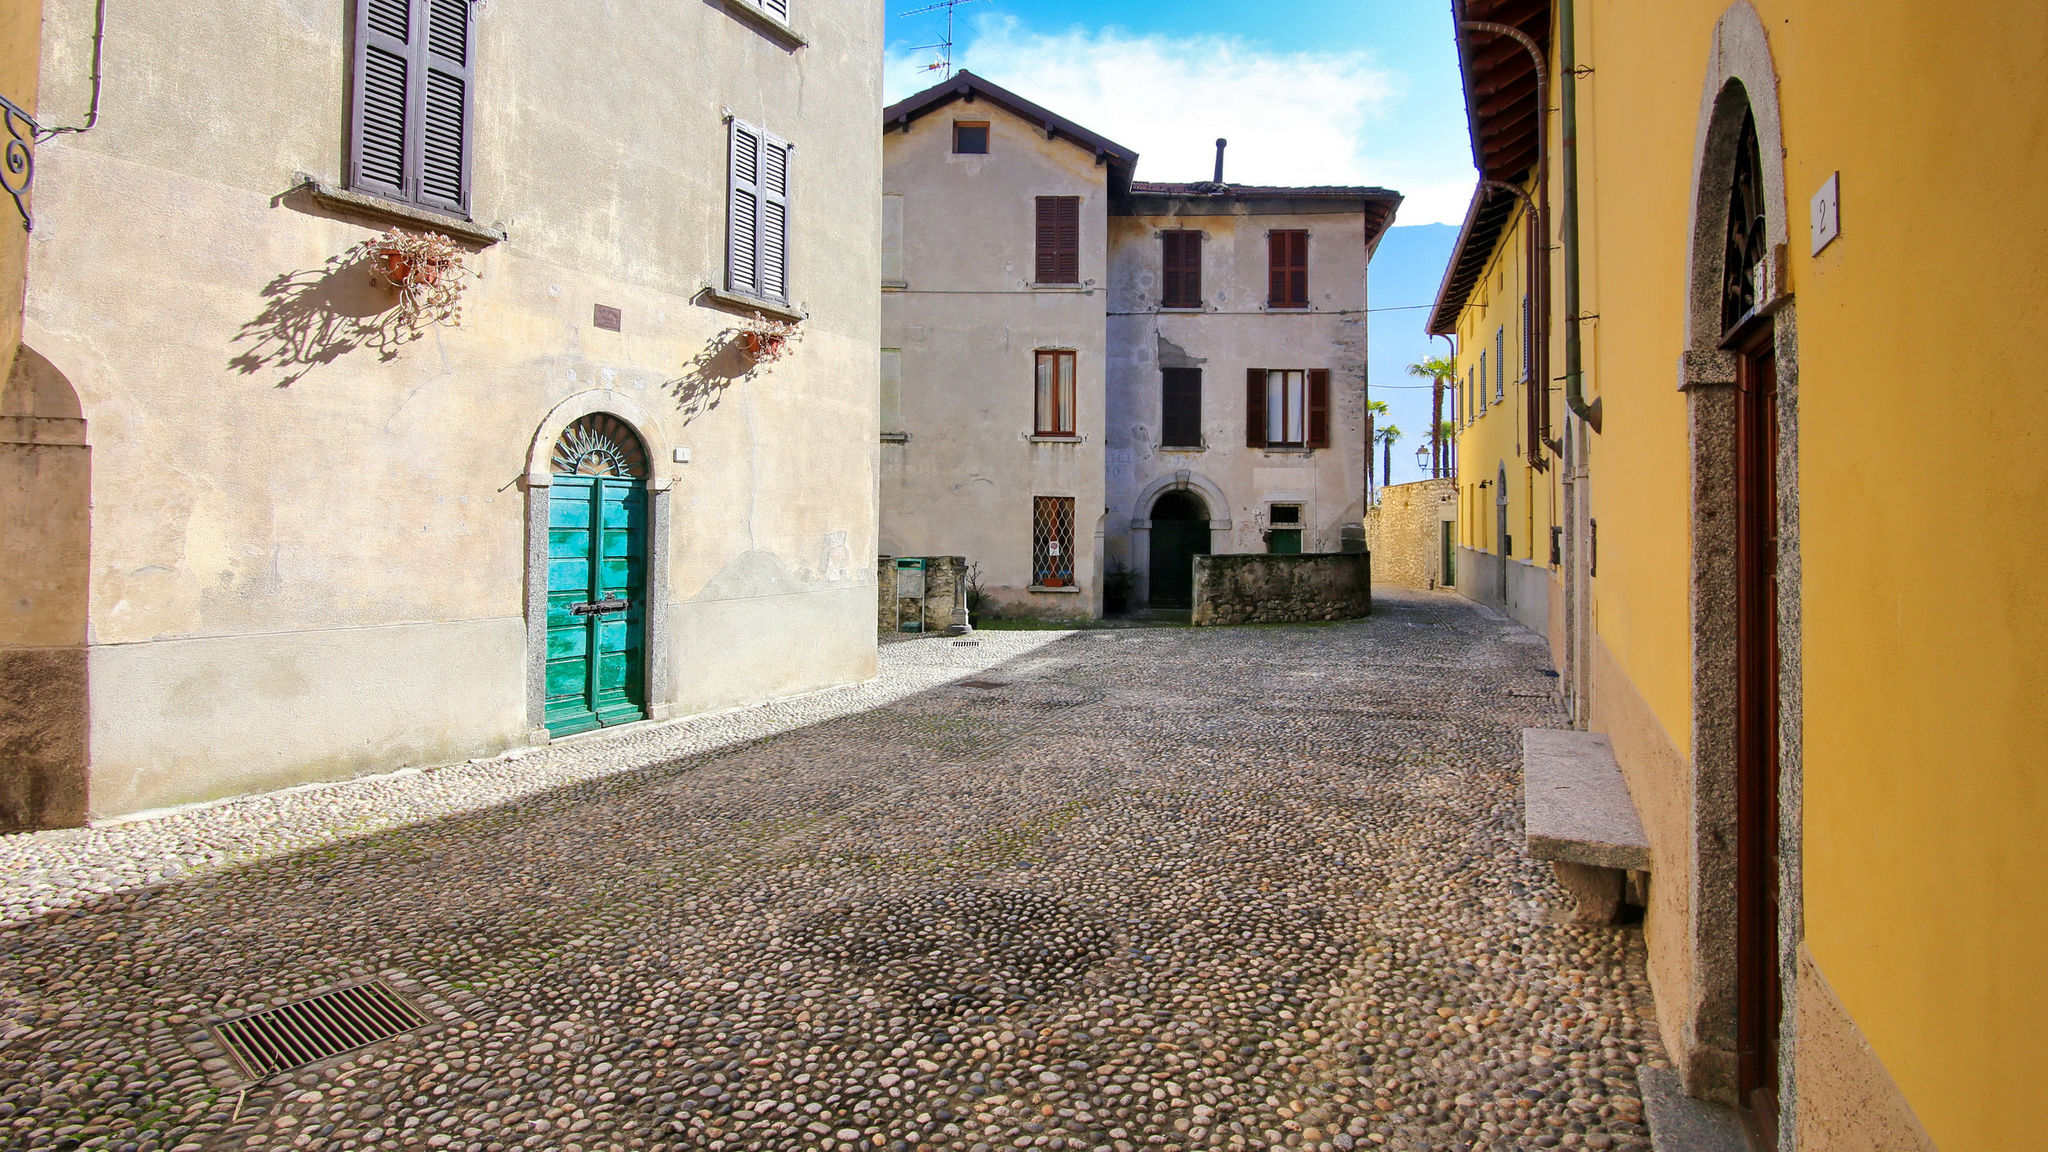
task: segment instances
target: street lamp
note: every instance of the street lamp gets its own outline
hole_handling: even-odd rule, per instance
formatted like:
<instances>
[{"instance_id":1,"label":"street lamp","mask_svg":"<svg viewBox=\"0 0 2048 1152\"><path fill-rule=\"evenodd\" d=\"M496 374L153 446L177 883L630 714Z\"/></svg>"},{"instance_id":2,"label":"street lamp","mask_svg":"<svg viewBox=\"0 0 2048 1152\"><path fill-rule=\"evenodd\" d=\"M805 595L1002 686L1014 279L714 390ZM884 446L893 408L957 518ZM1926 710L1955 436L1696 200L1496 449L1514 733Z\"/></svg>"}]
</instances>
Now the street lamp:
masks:
<instances>
[{"instance_id":1,"label":"street lamp","mask_svg":"<svg viewBox=\"0 0 2048 1152\"><path fill-rule=\"evenodd\" d=\"M1426 442L1418 445L1415 453L1415 457L1418 470L1428 477L1430 466L1430 444Z\"/></svg>"}]
</instances>

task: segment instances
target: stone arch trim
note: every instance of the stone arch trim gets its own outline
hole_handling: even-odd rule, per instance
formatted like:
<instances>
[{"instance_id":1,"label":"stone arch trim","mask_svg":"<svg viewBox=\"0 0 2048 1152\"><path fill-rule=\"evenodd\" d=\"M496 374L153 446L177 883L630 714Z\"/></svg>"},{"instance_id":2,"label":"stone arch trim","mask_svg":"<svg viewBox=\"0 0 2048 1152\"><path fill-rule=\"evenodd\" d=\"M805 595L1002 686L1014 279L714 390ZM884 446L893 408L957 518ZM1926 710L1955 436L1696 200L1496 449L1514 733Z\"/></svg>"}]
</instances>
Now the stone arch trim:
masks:
<instances>
[{"instance_id":1,"label":"stone arch trim","mask_svg":"<svg viewBox=\"0 0 2048 1152\"><path fill-rule=\"evenodd\" d=\"M1692 742L1691 834L1689 883L1691 982L1675 1050L1691 1095L1734 1102L1736 980L1735 837L1734 437L1736 357L1719 346L1727 203L1743 112L1754 120L1764 191L1766 234L1771 254L1759 293L1759 309L1772 314L1778 395L1778 566L1780 846L1778 965L1784 1002L1779 1087L1781 1147L1790 1148L1797 1131L1795 1032L1798 946L1803 933L1800 883L1801 679L1797 317L1785 272L1793 222L1787 209L1783 128L1775 69L1765 25L1748 0L1737 0L1724 11L1712 32L1698 118L1687 269L1686 342L1679 367L1679 386L1687 395L1691 514Z\"/></svg>"},{"instance_id":2,"label":"stone arch trim","mask_svg":"<svg viewBox=\"0 0 2048 1152\"><path fill-rule=\"evenodd\" d=\"M525 482L528 487L551 487L550 452L569 425L583 416L599 413L612 414L630 425L640 436L649 458L648 488L652 491L667 491L676 479L671 465L672 447L663 432L659 421L642 405L624 393L608 390L590 390L567 397L549 411L537 429L527 455Z\"/></svg>"},{"instance_id":3,"label":"stone arch trim","mask_svg":"<svg viewBox=\"0 0 2048 1152\"><path fill-rule=\"evenodd\" d=\"M550 456L555 444L569 425L587 414L604 413L620 418L640 436L648 457L648 561L643 658L649 720L668 720L672 714L668 672L670 648L667 624L671 523L671 496L676 477L671 465L672 447L654 416L630 396L612 390L590 390L565 398L543 417L528 448L523 486L526 491L526 648L525 671L529 742L537 745L549 742L545 720L548 592L547 583L549 501L552 487Z\"/></svg>"},{"instance_id":4,"label":"stone arch trim","mask_svg":"<svg viewBox=\"0 0 2048 1152\"><path fill-rule=\"evenodd\" d=\"M1212 531L1227 531L1231 529L1230 504L1222 489L1207 477L1190 470L1181 470L1154 480L1141 491L1133 506L1134 515L1131 526L1138 530L1149 530L1151 523L1149 512L1160 496L1170 491L1183 490L1193 491L1202 497L1208 505L1212 514L1209 524Z\"/></svg>"}]
</instances>

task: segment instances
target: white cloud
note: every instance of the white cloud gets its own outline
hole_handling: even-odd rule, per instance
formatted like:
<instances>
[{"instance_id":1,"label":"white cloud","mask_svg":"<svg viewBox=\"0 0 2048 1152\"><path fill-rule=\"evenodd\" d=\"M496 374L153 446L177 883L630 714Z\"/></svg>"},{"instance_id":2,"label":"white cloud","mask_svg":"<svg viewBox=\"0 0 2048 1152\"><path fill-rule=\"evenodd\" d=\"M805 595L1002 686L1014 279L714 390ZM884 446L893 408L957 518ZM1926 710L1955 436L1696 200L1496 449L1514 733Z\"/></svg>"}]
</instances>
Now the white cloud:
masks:
<instances>
[{"instance_id":1,"label":"white cloud","mask_svg":"<svg viewBox=\"0 0 2048 1152\"><path fill-rule=\"evenodd\" d=\"M1400 213L1401 223L1460 222L1472 187L1470 169L1447 171L1397 142L1412 135L1397 117L1408 87L1406 76L1380 65L1366 49L1278 53L1234 37L1137 35L1113 28L1038 33L1012 17L982 17L956 52L956 63L1140 153L1139 179L1162 181L1208 180L1213 170L1215 138L1228 137L1227 180L1267 184L1364 184L1390 187L1409 196ZM891 102L937 82L937 73L923 70L936 53L896 50L887 58L886 84ZM1416 159L1389 157L1390 146Z\"/></svg>"}]
</instances>

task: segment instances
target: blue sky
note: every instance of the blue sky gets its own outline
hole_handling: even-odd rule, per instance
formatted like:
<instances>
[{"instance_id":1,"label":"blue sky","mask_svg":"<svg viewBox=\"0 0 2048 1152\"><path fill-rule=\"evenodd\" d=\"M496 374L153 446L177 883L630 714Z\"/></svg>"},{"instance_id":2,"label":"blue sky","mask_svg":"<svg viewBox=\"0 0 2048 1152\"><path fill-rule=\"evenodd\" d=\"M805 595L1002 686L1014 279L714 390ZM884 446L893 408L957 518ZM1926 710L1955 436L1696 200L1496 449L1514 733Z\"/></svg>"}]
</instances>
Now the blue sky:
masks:
<instances>
[{"instance_id":1,"label":"blue sky","mask_svg":"<svg viewBox=\"0 0 2048 1152\"><path fill-rule=\"evenodd\" d=\"M1408 197L1370 272L1370 302L1373 313L1369 370L1375 398L1390 402L1393 421L1408 434L1394 450L1395 482L1418 476L1412 450L1429 425L1429 393L1402 371L1407 363L1432 353L1421 306L1432 301L1474 181L1446 0L1302 0L1289 4L1215 0L1139 3L1129 0L977 0L957 8L954 61L1139 152L1141 180L1207 179L1218 135L1231 139L1227 179L1280 184L1370 184L1398 190ZM891 0L886 95L891 102L936 82L940 74L924 70L944 29L944 12L902 16L925 0Z\"/></svg>"}]
</instances>

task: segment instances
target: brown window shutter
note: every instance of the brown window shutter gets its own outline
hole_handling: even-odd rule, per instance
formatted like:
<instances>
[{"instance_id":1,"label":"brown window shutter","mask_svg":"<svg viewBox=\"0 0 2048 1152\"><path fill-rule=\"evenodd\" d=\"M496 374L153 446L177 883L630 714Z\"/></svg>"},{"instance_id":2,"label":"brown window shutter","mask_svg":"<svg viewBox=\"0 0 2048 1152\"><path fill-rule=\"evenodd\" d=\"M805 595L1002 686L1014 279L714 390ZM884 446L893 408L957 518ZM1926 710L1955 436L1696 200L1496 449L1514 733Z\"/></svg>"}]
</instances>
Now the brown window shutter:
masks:
<instances>
[{"instance_id":1,"label":"brown window shutter","mask_svg":"<svg viewBox=\"0 0 2048 1152\"><path fill-rule=\"evenodd\" d=\"M1201 232L1180 230L1162 232L1163 268L1161 303L1163 307L1199 307L1201 303L1200 270Z\"/></svg>"},{"instance_id":2,"label":"brown window shutter","mask_svg":"<svg viewBox=\"0 0 2048 1152\"><path fill-rule=\"evenodd\" d=\"M1308 448L1328 448L1330 443L1330 421L1329 406L1330 376L1327 369L1312 369L1307 372L1308 396Z\"/></svg>"},{"instance_id":3,"label":"brown window shutter","mask_svg":"<svg viewBox=\"0 0 2048 1152\"><path fill-rule=\"evenodd\" d=\"M1307 263L1308 233L1304 230L1292 233L1290 269L1290 303L1297 306L1308 305Z\"/></svg>"},{"instance_id":4,"label":"brown window shutter","mask_svg":"<svg viewBox=\"0 0 2048 1152\"><path fill-rule=\"evenodd\" d=\"M1161 445L1168 447L1201 447L1201 370L1197 368L1163 368L1162 373L1162 388Z\"/></svg>"},{"instance_id":5,"label":"brown window shutter","mask_svg":"<svg viewBox=\"0 0 2048 1152\"><path fill-rule=\"evenodd\" d=\"M1269 305L1277 306L1285 303L1288 283L1287 278L1288 233L1276 232L1269 233Z\"/></svg>"},{"instance_id":6,"label":"brown window shutter","mask_svg":"<svg viewBox=\"0 0 2048 1152\"><path fill-rule=\"evenodd\" d=\"M1247 369L1246 411L1247 415L1247 447L1266 447L1267 421L1266 401L1267 397L1267 370L1260 368Z\"/></svg>"},{"instance_id":7,"label":"brown window shutter","mask_svg":"<svg viewBox=\"0 0 2048 1152\"><path fill-rule=\"evenodd\" d=\"M1079 197L1037 197L1036 202L1036 259L1035 282L1070 284L1079 282Z\"/></svg>"},{"instance_id":8,"label":"brown window shutter","mask_svg":"<svg viewBox=\"0 0 2048 1152\"><path fill-rule=\"evenodd\" d=\"M1040 283L1053 283L1055 259L1056 207L1054 197L1037 197L1036 202L1036 264L1033 281Z\"/></svg>"},{"instance_id":9,"label":"brown window shutter","mask_svg":"<svg viewBox=\"0 0 2048 1152\"><path fill-rule=\"evenodd\" d=\"M1177 307L1182 291L1180 282L1181 272L1180 264L1181 254L1178 232L1161 232L1162 250L1162 278L1161 307Z\"/></svg>"}]
</instances>

